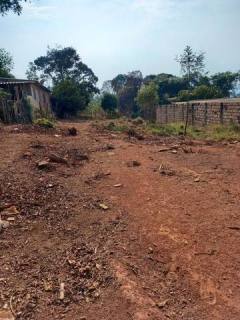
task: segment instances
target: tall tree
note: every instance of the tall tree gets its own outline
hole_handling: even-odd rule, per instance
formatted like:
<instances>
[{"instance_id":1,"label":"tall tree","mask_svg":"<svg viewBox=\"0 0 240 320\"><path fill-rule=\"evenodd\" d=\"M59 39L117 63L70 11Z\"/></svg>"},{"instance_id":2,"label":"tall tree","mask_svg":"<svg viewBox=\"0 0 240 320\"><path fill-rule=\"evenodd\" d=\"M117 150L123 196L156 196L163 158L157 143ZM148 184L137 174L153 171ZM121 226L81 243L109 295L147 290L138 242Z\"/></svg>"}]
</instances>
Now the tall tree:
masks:
<instances>
[{"instance_id":1,"label":"tall tree","mask_svg":"<svg viewBox=\"0 0 240 320\"><path fill-rule=\"evenodd\" d=\"M11 71L14 65L13 63L13 59L9 52L2 48L0 48L0 77L14 77L11 75Z\"/></svg>"},{"instance_id":2,"label":"tall tree","mask_svg":"<svg viewBox=\"0 0 240 320\"><path fill-rule=\"evenodd\" d=\"M29 68L27 72L27 76L31 77L32 76L37 77L43 81L50 80L54 86L55 85L62 81L67 79L71 79L79 83L90 83L95 85L97 83L98 79L93 72L87 65L82 62L80 57L75 49L71 47L67 47L63 48L59 47L54 48L48 48L46 56L41 56L29 64Z\"/></svg>"},{"instance_id":3,"label":"tall tree","mask_svg":"<svg viewBox=\"0 0 240 320\"><path fill-rule=\"evenodd\" d=\"M17 14L20 15L22 11L22 4L23 2L27 2L27 0L0 0L0 15L4 15L8 13L10 11L12 11Z\"/></svg>"},{"instance_id":4,"label":"tall tree","mask_svg":"<svg viewBox=\"0 0 240 320\"><path fill-rule=\"evenodd\" d=\"M121 113L128 116L137 115L139 110L136 101L137 93L141 86L143 81L143 77L141 71L134 71L127 74L120 74L112 80L112 86L114 90L114 91L117 95L119 103L119 109Z\"/></svg>"},{"instance_id":5,"label":"tall tree","mask_svg":"<svg viewBox=\"0 0 240 320\"><path fill-rule=\"evenodd\" d=\"M181 66L181 70L184 76L188 80L189 88L194 84L194 81L197 81L203 73L205 66L204 59L205 61L205 55L203 52L199 53L194 52L192 48L190 46L186 46L182 54L178 56L177 55L176 61L179 62L180 66Z\"/></svg>"},{"instance_id":6,"label":"tall tree","mask_svg":"<svg viewBox=\"0 0 240 320\"><path fill-rule=\"evenodd\" d=\"M70 114L75 115L86 107L94 94L100 92L96 86L98 79L90 68L81 61L80 57L75 49L71 47L62 48L58 47L52 49L48 47L47 54L36 59L31 63L29 64L29 68L26 72L28 79L41 81L43 83L50 81L53 90L55 106L59 109L55 112L60 116L63 117Z\"/></svg>"},{"instance_id":7,"label":"tall tree","mask_svg":"<svg viewBox=\"0 0 240 320\"><path fill-rule=\"evenodd\" d=\"M205 55L204 53L195 53L190 46L186 46L183 53L179 56L177 56L176 61L180 64L182 72L185 78L186 78L188 82L189 90L193 86L194 82L198 80L200 77L204 69L205 65L204 63ZM186 120L185 125L184 134L186 135L188 123L189 113L189 106L187 106Z\"/></svg>"}]
</instances>

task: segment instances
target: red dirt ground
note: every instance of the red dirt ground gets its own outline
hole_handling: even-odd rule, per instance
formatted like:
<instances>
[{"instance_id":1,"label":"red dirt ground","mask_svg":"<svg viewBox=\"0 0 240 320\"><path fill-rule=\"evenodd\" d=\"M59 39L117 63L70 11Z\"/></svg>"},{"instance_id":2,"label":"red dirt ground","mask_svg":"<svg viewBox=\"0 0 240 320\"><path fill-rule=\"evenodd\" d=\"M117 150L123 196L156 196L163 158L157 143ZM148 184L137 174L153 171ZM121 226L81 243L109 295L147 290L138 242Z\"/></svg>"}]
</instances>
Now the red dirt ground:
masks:
<instances>
[{"instance_id":1,"label":"red dirt ground","mask_svg":"<svg viewBox=\"0 0 240 320\"><path fill-rule=\"evenodd\" d=\"M240 144L193 142L180 139L146 138L142 142L121 134L96 130L89 122L79 123L61 123L59 129L46 131L20 126L3 127L0 132L0 212L2 220L12 219L8 228L0 231L0 320L7 319L3 317L3 311L21 320L70 319L163 320L167 319L180 320L240 320L240 223L239 219L240 173ZM66 158L67 163L50 163L46 169L39 169L36 164L54 154ZM74 125L80 133L75 137L65 135L66 129ZM64 283L64 298L60 299L60 284ZM132 161L139 161L139 166L132 165ZM169 151L161 151L167 147Z\"/></svg>"}]
</instances>

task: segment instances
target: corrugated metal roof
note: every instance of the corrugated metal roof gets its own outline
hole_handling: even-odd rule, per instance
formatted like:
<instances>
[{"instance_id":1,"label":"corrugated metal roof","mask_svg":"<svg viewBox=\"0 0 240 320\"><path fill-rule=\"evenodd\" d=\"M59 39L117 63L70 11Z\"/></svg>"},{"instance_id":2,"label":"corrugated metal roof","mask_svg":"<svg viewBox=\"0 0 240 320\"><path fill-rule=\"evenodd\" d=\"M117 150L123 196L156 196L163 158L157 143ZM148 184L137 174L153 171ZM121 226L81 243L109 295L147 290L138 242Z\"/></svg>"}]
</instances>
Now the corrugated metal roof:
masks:
<instances>
[{"instance_id":1,"label":"corrugated metal roof","mask_svg":"<svg viewBox=\"0 0 240 320\"><path fill-rule=\"evenodd\" d=\"M10 78L1 78L0 76L0 85L7 85L24 84L34 84L39 86L43 89L49 92L50 92L50 90L41 84L37 81L31 80L18 79Z\"/></svg>"}]
</instances>

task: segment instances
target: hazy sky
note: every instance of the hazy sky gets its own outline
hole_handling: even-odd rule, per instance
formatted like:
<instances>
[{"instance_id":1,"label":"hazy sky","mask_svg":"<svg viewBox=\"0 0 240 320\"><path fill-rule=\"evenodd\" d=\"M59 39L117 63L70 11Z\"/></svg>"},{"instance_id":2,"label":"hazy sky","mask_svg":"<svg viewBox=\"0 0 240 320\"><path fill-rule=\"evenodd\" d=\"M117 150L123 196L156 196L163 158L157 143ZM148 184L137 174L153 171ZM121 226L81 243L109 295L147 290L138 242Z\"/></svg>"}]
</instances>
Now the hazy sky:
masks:
<instances>
[{"instance_id":1,"label":"hazy sky","mask_svg":"<svg viewBox=\"0 0 240 320\"><path fill-rule=\"evenodd\" d=\"M176 54L181 53L185 45L189 44L197 51L206 51L207 63L207 68L210 72L227 71L225 70L236 71L240 69L240 43L239 39L240 27L240 0L37 0L24 6L23 14L19 16L11 14L0 18L0 46L6 49L13 55L15 64L14 73L16 77L24 78L28 62L45 53L48 45L53 46L57 44L64 46L72 46L77 49L83 61L91 67L101 82L112 78L119 73L126 73L133 70L141 70L144 75L165 72L179 74L179 65L174 61Z\"/></svg>"}]
</instances>

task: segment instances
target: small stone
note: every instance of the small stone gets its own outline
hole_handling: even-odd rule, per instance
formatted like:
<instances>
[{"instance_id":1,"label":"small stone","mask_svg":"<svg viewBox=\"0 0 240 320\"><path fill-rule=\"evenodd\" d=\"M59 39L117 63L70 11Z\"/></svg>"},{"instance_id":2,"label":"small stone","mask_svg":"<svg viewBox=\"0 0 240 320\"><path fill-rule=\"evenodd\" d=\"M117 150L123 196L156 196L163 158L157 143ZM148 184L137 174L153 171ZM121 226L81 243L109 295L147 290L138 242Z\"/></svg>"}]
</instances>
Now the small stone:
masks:
<instances>
[{"instance_id":1,"label":"small stone","mask_svg":"<svg viewBox=\"0 0 240 320\"><path fill-rule=\"evenodd\" d=\"M177 154L177 150L172 150L172 154Z\"/></svg>"},{"instance_id":2,"label":"small stone","mask_svg":"<svg viewBox=\"0 0 240 320\"><path fill-rule=\"evenodd\" d=\"M7 221L12 222L16 221L15 220L15 218L14 217L11 217L7 218Z\"/></svg>"},{"instance_id":3,"label":"small stone","mask_svg":"<svg viewBox=\"0 0 240 320\"><path fill-rule=\"evenodd\" d=\"M104 210L105 210L105 211L109 209L109 207L107 205L103 204L99 204L99 207Z\"/></svg>"},{"instance_id":4,"label":"small stone","mask_svg":"<svg viewBox=\"0 0 240 320\"><path fill-rule=\"evenodd\" d=\"M165 307L169 300L167 298L166 300L159 302L156 304L158 308L162 309L163 308Z\"/></svg>"},{"instance_id":5,"label":"small stone","mask_svg":"<svg viewBox=\"0 0 240 320\"><path fill-rule=\"evenodd\" d=\"M15 215L19 214L19 212L16 207L17 206L11 206L7 208L1 213L4 215Z\"/></svg>"},{"instance_id":6,"label":"small stone","mask_svg":"<svg viewBox=\"0 0 240 320\"><path fill-rule=\"evenodd\" d=\"M5 229L7 229L10 225L11 224L7 221L0 220L0 228Z\"/></svg>"},{"instance_id":7,"label":"small stone","mask_svg":"<svg viewBox=\"0 0 240 320\"><path fill-rule=\"evenodd\" d=\"M141 166L141 163L139 161L135 160L127 162L127 166L130 167L136 167Z\"/></svg>"},{"instance_id":8,"label":"small stone","mask_svg":"<svg viewBox=\"0 0 240 320\"><path fill-rule=\"evenodd\" d=\"M77 129L74 127L70 128L68 128L68 134L71 136L76 136L77 134Z\"/></svg>"},{"instance_id":9,"label":"small stone","mask_svg":"<svg viewBox=\"0 0 240 320\"><path fill-rule=\"evenodd\" d=\"M119 188L122 187L122 184L115 184L114 186L115 188Z\"/></svg>"},{"instance_id":10,"label":"small stone","mask_svg":"<svg viewBox=\"0 0 240 320\"><path fill-rule=\"evenodd\" d=\"M150 254L154 253L153 252L153 248L152 247L148 247L150 248L148 249Z\"/></svg>"},{"instance_id":11,"label":"small stone","mask_svg":"<svg viewBox=\"0 0 240 320\"><path fill-rule=\"evenodd\" d=\"M49 161L44 160L42 161L41 161L37 163L37 167L40 169L44 169L49 168L50 164L49 165Z\"/></svg>"},{"instance_id":12,"label":"small stone","mask_svg":"<svg viewBox=\"0 0 240 320\"><path fill-rule=\"evenodd\" d=\"M200 178L198 178L200 177L196 178L195 177L194 182L198 183L196 182L200 182Z\"/></svg>"}]
</instances>

